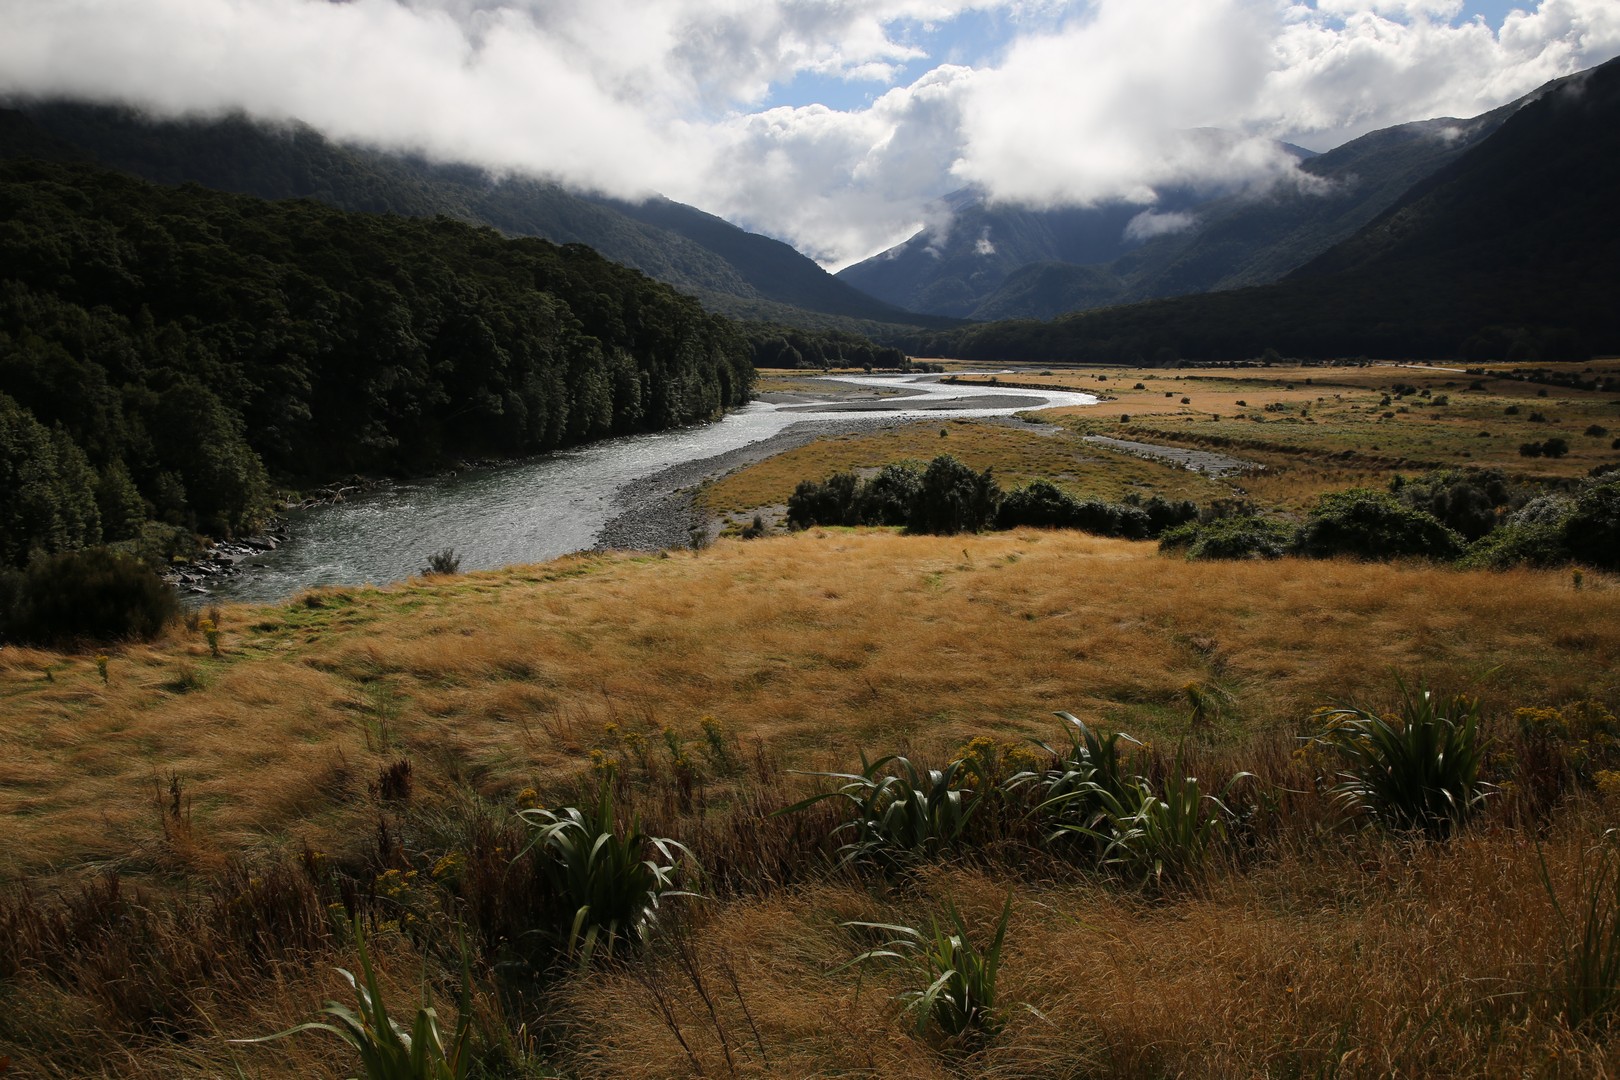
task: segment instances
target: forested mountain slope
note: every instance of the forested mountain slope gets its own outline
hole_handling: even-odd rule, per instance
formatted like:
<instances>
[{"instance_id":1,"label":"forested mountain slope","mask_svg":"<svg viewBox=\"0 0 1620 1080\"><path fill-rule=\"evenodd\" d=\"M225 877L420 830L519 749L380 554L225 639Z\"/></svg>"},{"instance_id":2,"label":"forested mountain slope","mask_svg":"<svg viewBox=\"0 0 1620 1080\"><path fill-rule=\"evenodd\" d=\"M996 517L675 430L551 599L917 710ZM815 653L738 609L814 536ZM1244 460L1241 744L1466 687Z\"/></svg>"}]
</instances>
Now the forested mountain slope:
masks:
<instances>
[{"instance_id":1,"label":"forested mountain slope","mask_svg":"<svg viewBox=\"0 0 1620 1080\"><path fill-rule=\"evenodd\" d=\"M221 535L250 526L264 509L270 483L329 478L356 470L405 471L434 468L464 455L531 453L604 436L700 421L746 400L752 376L747 346L735 325L668 287L580 247L505 236L454 220L351 213L309 200L271 202L188 186L169 188L82 163L0 162L0 563L18 563L35 547L56 550L140 535L148 519Z\"/></svg>"},{"instance_id":2,"label":"forested mountain slope","mask_svg":"<svg viewBox=\"0 0 1620 1080\"><path fill-rule=\"evenodd\" d=\"M444 215L496 227L508 234L590 245L608 258L700 297L710 308L739 317L764 317L807 325L854 327L838 320L941 326L938 318L919 318L876 300L834 278L813 261L779 241L745 231L691 207L660 198L638 205L577 194L544 180L514 176L496 178L475 167L441 164L332 142L304 124L266 125L239 115L210 120L152 121L125 109L61 102L20 104L0 119L0 156L40 156L41 141L159 183L194 182L213 189L271 198L310 197L344 209L418 216Z\"/></svg>"}]
</instances>

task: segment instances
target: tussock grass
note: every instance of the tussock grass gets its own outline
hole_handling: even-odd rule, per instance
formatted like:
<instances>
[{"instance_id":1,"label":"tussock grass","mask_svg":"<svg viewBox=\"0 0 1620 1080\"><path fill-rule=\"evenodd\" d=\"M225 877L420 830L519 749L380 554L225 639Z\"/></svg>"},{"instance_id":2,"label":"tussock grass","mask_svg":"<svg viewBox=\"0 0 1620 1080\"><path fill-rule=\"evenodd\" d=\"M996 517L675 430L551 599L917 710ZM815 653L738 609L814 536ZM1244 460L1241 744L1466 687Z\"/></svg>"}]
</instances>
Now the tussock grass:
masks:
<instances>
[{"instance_id":1,"label":"tussock grass","mask_svg":"<svg viewBox=\"0 0 1620 1080\"><path fill-rule=\"evenodd\" d=\"M348 991L331 969L355 966L346 917L366 917L380 990L391 1004L431 996L445 1019L456 1014L460 967L444 963L463 919L474 942L478 1056L515 1077L537 1053L566 1074L627 1077L891 1072L901 1075L1577 1075L1620 1069L1607 1026L1570 1015L1570 933L1556 913L1588 911L1589 850L1616 819L1601 766L1567 723L1487 769L1537 790L1501 794L1444 845L1335 829L1330 771L1311 762L1312 711L1326 704L1397 707L1394 676L1469 693L1499 735L1518 706L1619 705L1620 588L1604 574L1466 572L1418 564L1190 563L1159 557L1153 545L1026 529L979 537L905 537L883 531L815 530L668 556L600 555L375 589L324 590L276 607L222 609L218 657L197 629L111 653L104 683L92 656L0 649L0 806L11 842L0 853L0 1033L21 1075L349 1075L339 1040L297 1039L249 1049L225 1042L284 1030ZM805 772L850 772L865 749L933 768L970 753L985 773L1076 771L1073 746L1031 761L1025 736L1052 738L1051 709L1065 706L1099 735L1125 730L1149 744L1130 765L1160 791L1173 774L1218 792L1241 769L1257 776L1230 790L1227 836L1171 889L1148 889L1041 842L1050 825L1021 819L1015 799L974 814L975 842L882 875L835 868L845 815L828 799L795 814L772 815L818 790ZM554 907L517 810L584 805L605 778L624 814L693 851L695 899L671 906L644 948L582 970L548 965L535 922ZM997 1032L976 1045L917 1038L903 1003L917 972L880 965L837 971L873 943L843 923L926 926L951 904L968 928L992 928L1013 898L996 984ZM526 972L496 996L496 970Z\"/></svg>"},{"instance_id":2,"label":"tussock grass","mask_svg":"<svg viewBox=\"0 0 1620 1080\"><path fill-rule=\"evenodd\" d=\"M464 787L499 801L544 776L563 780L587 770L593 748L618 753L607 725L655 739L663 726L697 737L699 718L712 714L746 743L758 737L793 768L847 768L863 748L888 751L907 740L1045 735L1053 705L1148 740L1177 741L1192 727L1187 685L1217 687L1231 703L1200 726L1200 738L1229 743L1257 731L1297 732L1314 707L1350 698L1378 702L1396 671L1478 693L1486 710L1613 696L1612 672L1620 663L1620 592L1596 574L1577 592L1560 572L1470 573L1424 566L1284 561L1264 565L1194 564L1158 557L1152 545L1030 530L961 539L815 530L800 535L719 545L695 557L578 556L542 566L328 595L316 609L298 599L280 608L225 609L221 659L191 633L113 653L104 686L90 657L6 650L0 677L0 805L17 839L0 852L0 883L100 866L159 875L220 867L227 855L289 838L341 854L373 831L366 783L403 755L414 759L417 798L434 801ZM178 775L191 817L188 837L165 837L154 780ZM198 686L180 694L171 687L181 661L199 672Z\"/></svg>"}]
</instances>

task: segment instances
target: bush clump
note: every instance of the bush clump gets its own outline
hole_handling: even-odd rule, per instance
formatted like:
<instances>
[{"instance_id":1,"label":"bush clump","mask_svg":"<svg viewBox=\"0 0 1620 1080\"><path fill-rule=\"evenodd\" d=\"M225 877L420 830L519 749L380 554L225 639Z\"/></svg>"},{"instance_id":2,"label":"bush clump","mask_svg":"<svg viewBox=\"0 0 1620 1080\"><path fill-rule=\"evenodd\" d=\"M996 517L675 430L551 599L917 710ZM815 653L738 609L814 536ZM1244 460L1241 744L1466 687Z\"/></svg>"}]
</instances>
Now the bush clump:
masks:
<instances>
[{"instance_id":1,"label":"bush clump","mask_svg":"<svg viewBox=\"0 0 1620 1080\"><path fill-rule=\"evenodd\" d=\"M985 530L995 521L1001 493L988 468L979 474L950 455L941 455L932 461L923 475L920 487L911 503L907 526L911 532L948 535Z\"/></svg>"},{"instance_id":2,"label":"bush clump","mask_svg":"<svg viewBox=\"0 0 1620 1080\"><path fill-rule=\"evenodd\" d=\"M1464 539L1429 513L1408 506L1388 492L1357 488L1321 495L1297 537L1295 547L1300 553L1313 557L1348 555L1373 561L1403 556L1419 556L1452 561L1464 551Z\"/></svg>"},{"instance_id":3,"label":"bush clump","mask_svg":"<svg viewBox=\"0 0 1620 1080\"><path fill-rule=\"evenodd\" d=\"M1404 505L1426 512L1468 540L1476 540L1493 530L1498 522L1498 508L1506 505L1512 496L1511 487L1503 470L1493 468L1436 469L1412 480L1397 476L1390 488Z\"/></svg>"},{"instance_id":4,"label":"bush clump","mask_svg":"<svg viewBox=\"0 0 1620 1080\"><path fill-rule=\"evenodd\" d=\"M24 571L0 571L0 639L28 645L51 646L132 639L150 640L178 615L178 600L173 590L145 563L105 548L91 548L35 558Z\"/></svg>"},{"instance_id":5,"label":"bush clump","mask_svg":"<svg viewBox=\"0 0 1620 1080\"><path fill-rule=\"evenodd\" d=\"M1563 523L1564 543L1577 560L1606 569L1620 569L1620 476L1610 476L1587 482L1576 495L1572 511Z\"/></svg>"},{"instance_id":6,"label":"bush clump","mask_svg":"<svg viewBox=\"0 0 1620 1080\"><path fill-rule=\"evenodd\" d=\"M1284 521L1255 515L1238 515L1212 519L1207 522L1188 522L1166 531L1160 538L1160 552L1182 551L1189 560L1236 560L1280 557L1287 552L1295 537L1295 529Z\"/></svg>"}]
</instances>

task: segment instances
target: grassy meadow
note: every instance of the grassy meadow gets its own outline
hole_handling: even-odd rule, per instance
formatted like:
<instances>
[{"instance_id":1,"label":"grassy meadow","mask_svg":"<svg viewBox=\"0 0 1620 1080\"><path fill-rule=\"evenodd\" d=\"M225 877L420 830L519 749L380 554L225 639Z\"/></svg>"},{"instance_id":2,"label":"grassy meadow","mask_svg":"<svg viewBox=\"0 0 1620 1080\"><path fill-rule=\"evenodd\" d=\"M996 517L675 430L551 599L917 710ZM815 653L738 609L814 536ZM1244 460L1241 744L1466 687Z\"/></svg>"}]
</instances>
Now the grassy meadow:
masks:
<instances>
[{"instance_id":1,"label":"grassy meadow","mask_svg":"<svg viewBox=\"0 0 1620 1080\"><path fill-rule=\"evenodd\" d=\"M1620 586L1595 574L1577 591L1566 572L1468 573L1419 565L1183 563L1145 544L1034 530L955 538L906 537L887 531L816 530L659 557L604 555L372 589L318 590L279 606L220 610L216 657L201 626L97 656L0 650L0 807L11 835L2 855L0 1042L19 1075L349 1075L355 1064L335 1037L309 1033L263 1046L230 1043L314 1018L322 998L350 996L330 969L357 964L341 915L362 912L395 1014L413 1009L425 974L445 1018L455 1015L455 926L501 926L471 868L500 883L522 842L516 810L581 801L603 777L653 832L686 842L706 871L691 884L708 899L672 900L649 950L497 992L496 946L475 950L480 1046L495 1075L666 1076L898 1072L903 1075L1200 1075L1579 1074L1616 1064L1602 1029L1573 1029L1553 995L1566 936L1550 905L1573 902L1613 810L1598 786L1571 781L1540 802L1514 795L1514 710L1592 701L1620 708ZM800 771L856 771L863 751L942 763L982 736L1005 771L1041 763L1028 738L1060 739L1054 708L1141 739L1149 773L1182 767L1212 780L1246 768L1259 776L1244 839L1184 883L1156 890L1073 864L1017 822L893 874L834 870L831 804L786 818L766 814L826 785ZM1482 824L1443 846L1345 830L1298 738L1317 729L1314 708L1349 699L1386 707L1397 676L1475 692L1504 753L1490 768L1509 794L1490 800ZM977 1045L945 1045L900 1013L903 968L841 969L868 943L844 921L924 924L948 899L974 928L991 926L1010 887L1013 897L998 1034Z\"/></svg>"},{"instance_id":2,"label":"grassy meadow","mask_svg":"<svg viewBox=\"0 0 1620 1080\"><path fill-rule=\"evenodd\" d=\"M371 978L391 1017L408 1026L431 1001L451 1065L371 1076L1596 1076L1620 1070L1620 845L1620 579L1590 570L1467 571L1421 562L1192 562L1142 543L1028 528L954 538L818 527L658 555L611 553L375 588L316 589L279 605L198 612L154 642L80 653L0 647L0 1074L34 1077L354 1076L359 1055L328 1032L248 1044L356 999L337 967ZM996 379L1104 392L1111 401L1004 423L948 420L822 440L739 470L703 488L703 505L730 518L778 512L798 481L948 452L1009 488L1042 477L1080 496L1250 501L1295 510L1322 492L1460 462L1500 466L1520 481L1571 479L1618 455L1590 427L1620 427L1615 395L1436 369L1372 367L1212 371L1034 370ZM1087 443L1087 433L1210 449L1266 466L1220 480ZM1392 787L1427 769L1409 788L1454 800L1439 816L1399 819ZM1480 740L1421 752L1378 742L1379 732L1472 731ZM1411 755L1376 789L1367 764L1378 747ZM1517 446L1559 434L1567 456L1524 458ZM1415 719L1430 700L1451 710L1436 727ZM760 389L810 393L790 375Z\"/></svg>"}]
</instances>

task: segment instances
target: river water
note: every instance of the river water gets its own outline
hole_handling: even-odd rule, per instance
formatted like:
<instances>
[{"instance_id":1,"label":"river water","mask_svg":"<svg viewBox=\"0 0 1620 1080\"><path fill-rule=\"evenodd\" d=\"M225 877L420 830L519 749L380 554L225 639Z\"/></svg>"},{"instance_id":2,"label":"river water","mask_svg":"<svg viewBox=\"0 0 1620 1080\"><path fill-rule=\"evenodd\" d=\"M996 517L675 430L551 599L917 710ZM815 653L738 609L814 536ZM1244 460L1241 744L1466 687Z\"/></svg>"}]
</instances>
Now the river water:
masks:
<instances>
[{"instance_id":1,"label":"river water","mask_svg":"<svg viewBox=\"0 0 1620 1080\"><path fill-rule=\"evenodd\" d=\"M211 583L206 599L274 603L310 586L390 583L420 572L431 554L449 546L460 556L462 571L541 561L591 547L606 524L627 509L622 494L629 486L673 467L718 456L776 436L796 424L847 421L852 417L893 422L999 416L1036 408L1095 404L1097 399L1086 394L939 383L938 376L831 376L827 381L900 390L904 396L856 401L839 396L823 402L751 403L708 425L613 439L526 460L385 485L340 503L290 512L292 539L276 550L252 557L254 567Z\"/></svg>"}]
</instances>

